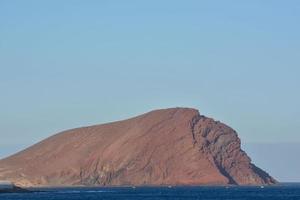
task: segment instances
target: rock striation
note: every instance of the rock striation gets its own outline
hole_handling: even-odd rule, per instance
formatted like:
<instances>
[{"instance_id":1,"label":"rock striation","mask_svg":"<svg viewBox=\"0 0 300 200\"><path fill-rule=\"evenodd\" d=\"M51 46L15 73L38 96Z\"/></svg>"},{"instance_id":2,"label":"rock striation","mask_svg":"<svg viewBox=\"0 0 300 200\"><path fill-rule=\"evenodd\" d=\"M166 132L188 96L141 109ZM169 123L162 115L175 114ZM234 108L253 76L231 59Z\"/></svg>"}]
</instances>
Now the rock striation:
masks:
<instances>
[{"instance_id":1,"label":"rock striation","mask_svg":"<svg viewBox=\"0 0 300 200\"><path fill-rule=\"evenodd\" d=\"M222 123L201 115L197 110L189 108L172 108L157 110L126 120L64 131L46 139L10 157L0 160L0 180L9 180L21 186L39 186L43 185L50 186L83 185L96 186L129 185L200 185L204 184L217 185L235 184L240 185L254 185L273 184L277 181L253 164L245 152L241 150L241 144L237 134L233 129Z\"/></svg>"}]
</instances>

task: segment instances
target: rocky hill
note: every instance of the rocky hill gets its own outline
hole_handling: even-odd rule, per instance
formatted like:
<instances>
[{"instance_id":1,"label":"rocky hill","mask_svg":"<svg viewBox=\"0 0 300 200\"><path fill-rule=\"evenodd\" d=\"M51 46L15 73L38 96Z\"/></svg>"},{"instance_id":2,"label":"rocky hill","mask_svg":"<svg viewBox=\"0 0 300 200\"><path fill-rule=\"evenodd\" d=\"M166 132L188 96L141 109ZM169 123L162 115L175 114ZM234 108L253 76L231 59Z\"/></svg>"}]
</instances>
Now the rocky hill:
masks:
<instances>
[{"instance_id":1,"label":"rocky hill","mask_svg":"<svg viewBox=\"0 0 300 200\"><path fill-rule=\"evenodd\" d=\"M224 124L202 115L195 109L185 108L172 108L153 111L130 119L111 123L68 130L57 134L38 143L21 152L0 161L0 180L6 180L11 181L21 186L27 186L50 185L54 186L63 185L98 185L102 186L113 185L190 185L213 184L237 184L241 185L250 184L275 184L275 180L265 172L254 165L244 151L241 150L240 140L236 132L231 128Z\"/></svg>"}]
</instances>

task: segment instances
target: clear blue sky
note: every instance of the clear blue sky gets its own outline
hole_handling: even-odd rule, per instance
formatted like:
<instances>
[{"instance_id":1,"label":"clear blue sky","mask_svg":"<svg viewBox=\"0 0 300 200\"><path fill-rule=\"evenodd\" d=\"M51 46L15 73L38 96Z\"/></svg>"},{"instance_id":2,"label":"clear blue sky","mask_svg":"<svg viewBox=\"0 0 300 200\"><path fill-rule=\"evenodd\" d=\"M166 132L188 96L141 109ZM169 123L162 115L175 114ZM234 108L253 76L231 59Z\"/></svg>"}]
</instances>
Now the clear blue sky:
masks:
<instances>
[{"instance_id":1,"label":"clear blue sky","mask_svg":"<svg viewBox=\"0 0 300 200\"><path fill-rule=\"evenodd\" d=\"M193 107L199 109L202 114L213 117L228 124L238 131L243 143L300 143L300 11L300 1L253 0L249 1L176 1L172 0L160 1L60 1L0 0L0 137L0 156L4 156L40 140L61 130L85 125L102 123L122 119L154 109L178 106Z\"/></svg>"}]
</instances>

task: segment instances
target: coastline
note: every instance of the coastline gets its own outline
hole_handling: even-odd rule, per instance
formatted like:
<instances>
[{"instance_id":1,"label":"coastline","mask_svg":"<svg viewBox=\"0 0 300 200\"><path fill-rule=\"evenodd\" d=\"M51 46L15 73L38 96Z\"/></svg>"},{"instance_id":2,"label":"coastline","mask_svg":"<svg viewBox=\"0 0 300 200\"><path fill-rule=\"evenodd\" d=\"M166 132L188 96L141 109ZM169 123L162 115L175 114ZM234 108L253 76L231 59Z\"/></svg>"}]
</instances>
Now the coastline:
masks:
<instances>
[{"instance_id":1,"label":"coastline","mask_svg":"<svg viewBox=\"0 0 300 200\"><path fill-rule=\"evenodd\" d=\"M224 184L226 185L218 184L212 184L192 185L105 185L107 186L99 185L89 185L91 186L83 185L43 185L27 187L22 187L25 189L56 189L71 188L69 189L76 188L83 188L81 189L88 188L174 188L191 187L189 188L198 187L219 187L221 188L226 187L224 188L233 187L270 187L288 185L300 185L300 182L290 183L285 183L281 183L265 185L244 185Z\"/></svg>"}]
</instances>

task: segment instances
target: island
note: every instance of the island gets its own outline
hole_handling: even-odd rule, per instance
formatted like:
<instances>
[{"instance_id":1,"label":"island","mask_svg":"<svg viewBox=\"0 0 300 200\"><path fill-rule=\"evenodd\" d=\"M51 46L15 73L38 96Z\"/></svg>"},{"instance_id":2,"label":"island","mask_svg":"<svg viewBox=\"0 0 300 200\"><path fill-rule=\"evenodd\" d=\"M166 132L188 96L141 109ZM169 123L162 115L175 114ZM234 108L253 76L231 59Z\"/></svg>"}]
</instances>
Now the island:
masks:
<instances>
[{"instance_id":1,"label":"island","mask_svg":"<svg viewBox=\"0 0 300 200\"><path fill-rule=\"evenodd\" d=\"M198 110L191 108L170 108L156 110L125 120L109 123L72 129L58 133L22 151L0 161L0 180L8 180L25 187L40 186L142 186L147 185L151 186L196 185L266 185L278 183L268 173L254 165L249 157L241 148L241 142L235 130L225 124L200 114Z\"/></svg>"}]
</instances>

